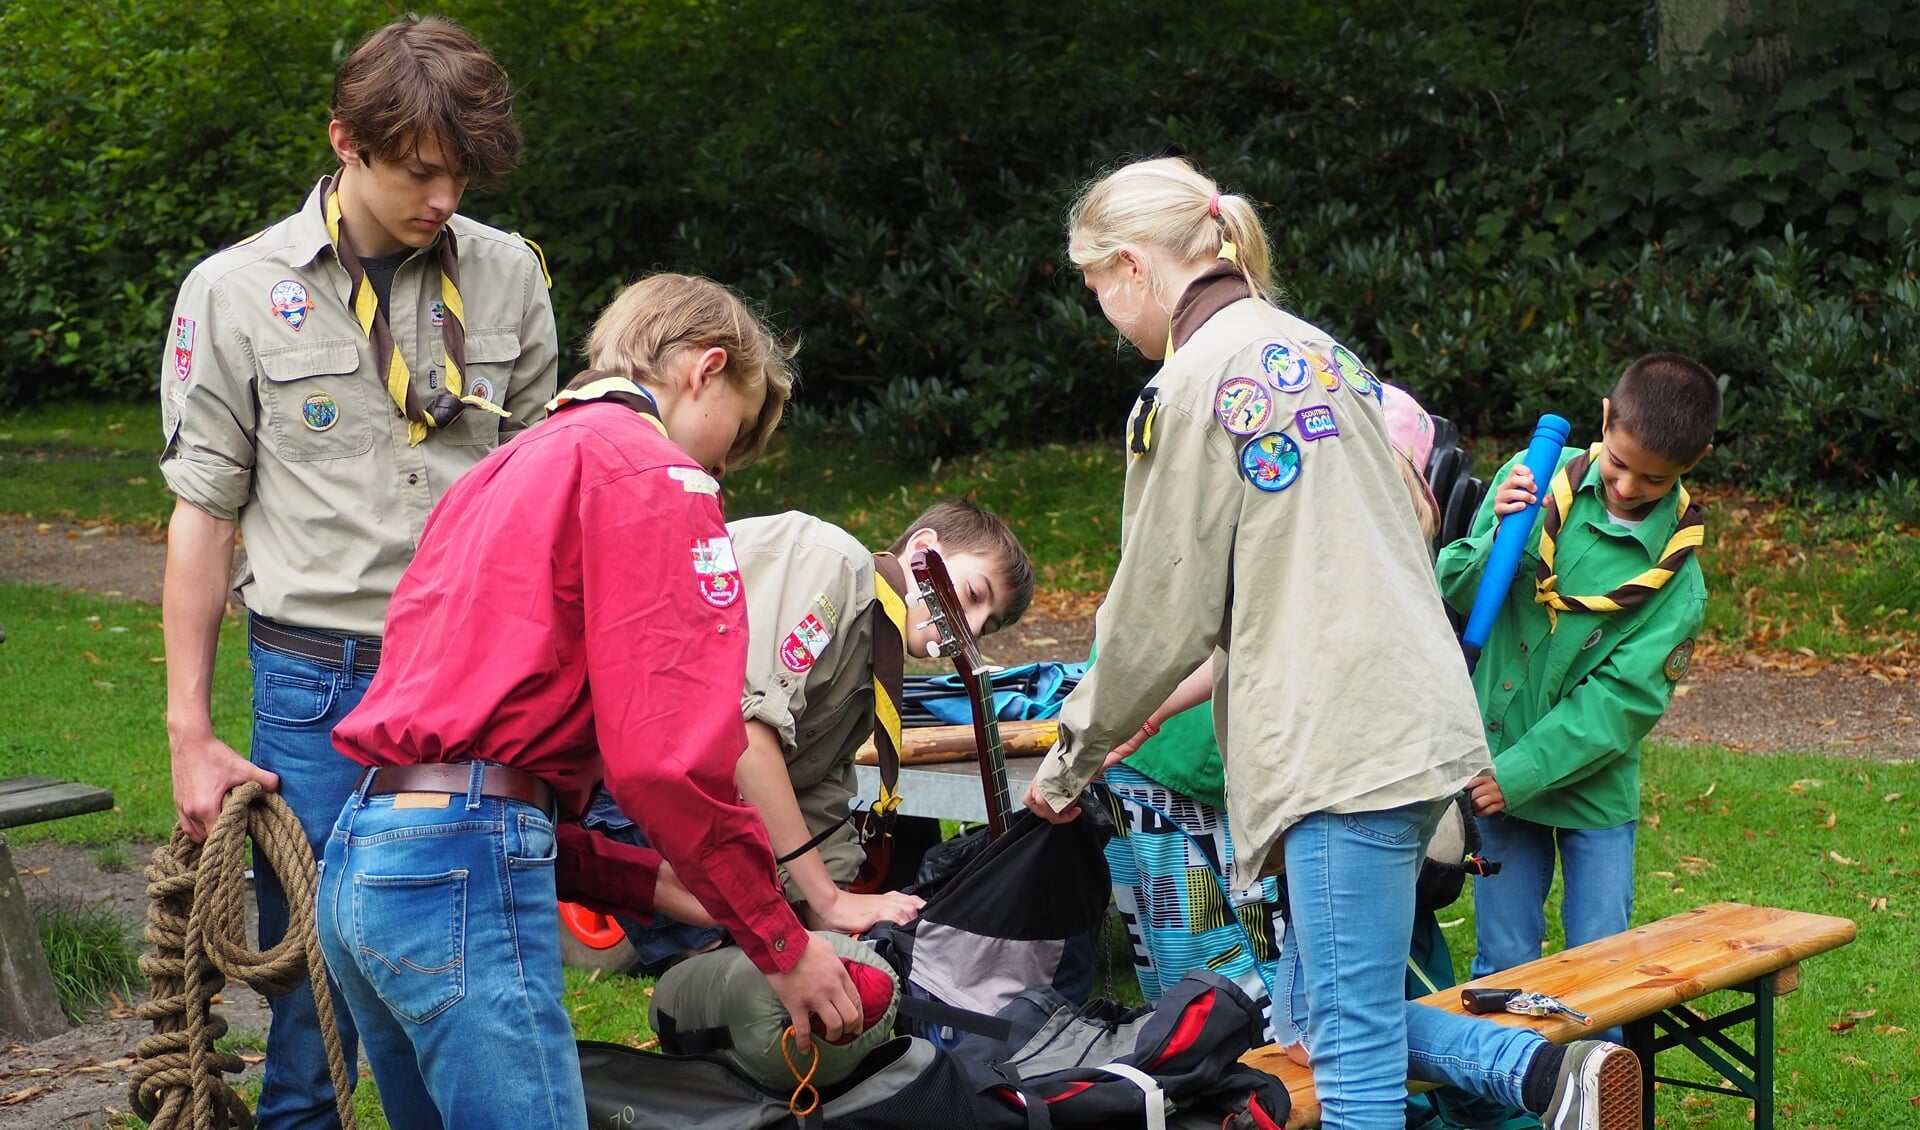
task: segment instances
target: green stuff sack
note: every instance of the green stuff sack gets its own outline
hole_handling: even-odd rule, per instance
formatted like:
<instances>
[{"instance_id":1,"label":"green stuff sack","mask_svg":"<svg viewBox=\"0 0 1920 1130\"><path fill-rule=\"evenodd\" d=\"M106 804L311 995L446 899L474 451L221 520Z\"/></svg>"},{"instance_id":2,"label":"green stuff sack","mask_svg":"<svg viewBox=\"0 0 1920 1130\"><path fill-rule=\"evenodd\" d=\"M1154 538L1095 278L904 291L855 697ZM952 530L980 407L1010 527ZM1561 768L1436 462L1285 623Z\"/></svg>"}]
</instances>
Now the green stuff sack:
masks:
<instances>
[{"instance_id":1,"label":"green stuff sack","mask_svg":"<svg viewBox=\"0 0 1920 1130\"><path fill-rule=\"evenodd\" d=\"M655 987L650 1006L650 1020L664 1052L674 1055L717 1054L732 1063L743 1075L771 1088L792 1088L796 1078L782 1050L782 1036L792 1020L765 977L737 947L728 947L686 959L662 976ZM815 1036L819 1060L811 1082L817 1086L827 1086L848 1077L867 1054L890 1038L898 1001L898 982L891 968L867 946L847 936L823 931L811 936L830 945L846 967L860 997L865 1024L859 1035L837 1046ZM795 1062L803 1072L810 1057L798 1057Z\"/></svg>"}]
</instances>

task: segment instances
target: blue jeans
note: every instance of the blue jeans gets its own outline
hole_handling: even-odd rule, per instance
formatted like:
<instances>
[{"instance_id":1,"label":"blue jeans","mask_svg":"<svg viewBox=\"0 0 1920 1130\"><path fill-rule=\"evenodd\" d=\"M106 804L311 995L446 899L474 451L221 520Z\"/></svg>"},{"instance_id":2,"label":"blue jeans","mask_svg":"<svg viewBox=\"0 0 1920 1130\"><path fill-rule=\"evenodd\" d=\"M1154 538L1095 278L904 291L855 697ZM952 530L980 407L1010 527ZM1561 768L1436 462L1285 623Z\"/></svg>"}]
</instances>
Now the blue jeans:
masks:
<instances>
[{"instance_id":1,"label":"blue jeans","mask_svg":"<svg viewBox=\"0 0 1920 1130\"><path fill-rule=\"evenodd\" d=\"M1555 828L1503 814L1476 819L1482 836L1482 856L1501 863L1499 875L1474 877L1476 951L1470 971L1475 979L1540 958L1546 933L1545 906L1553 878L1557 850L1563 871L1562 924L1568 949L1628 930L1632 914L1636 821L1607 829ZM1593 1037L1620 1042L1620 1028L1596 1031Z\"/></svg>"},{"instance_id":2,"label":"blue jeans","mask_svg":"<svg viewBox=\"0 0 1920 1130\"><path fill-rule=\"evenodd\" d=\"M1482 855L1501 864L1499 875L1474 877L1477 948L1471 971L1476 978L1540 958L1546 931L1545 906L1554 875L1556 848L1563 867L1562 920L1568 948L1616 934L1628 929L1632 913L1635 822L1599 830L1555 828L1503 815L1476 819L1482 836Z\"/></svg>"},{"instance_id":3,"label":"blue jeans","mask_svg":"<svg viewBox=\"0 0 1920 1130\"><path fill-rule=\"evenodd\" d=\"M372 676L353 671L350 651L343 669L249 645L255 693L251 761L279 776L279 792L300 822L317 861L342 805L353 792L363 768L334 750L330 732L362 699ZM270 1024L257 1118L262 1130L332 1130L340 1126L312 991L305 984L288 995L269 998ZM255 854L255 881L259 942L263 950L281 942L288 927L287 895L279 877L262 855ZM352 1018L336 1006L338 1029L350 1076L357 1074L357 1044Z\"/></svg>"},{"instance_id":4,"label":"blue jeans","mask_svg":"<svg viewBox=\"0 0 1920 1130\"><path fill-rule=\"evenodd\" d=\"M649 923L630 915L615 915L643 968L654 970L685 953L707 949L726 939L728 933L719 926L701 926L684 923L662 912L656 912ZM611 793L602 785L595 790L587 812L580 822L588 829L600 832L616 841L642 847L652 846L636 823L620 810Z\"/></svg>"},{"instance_id":5,"label":"blue jeans","mask_svg":"<svg viewBox=\"0 0 1920 1130\"><path fill-rule=\"evenodd\" d=\"M1453 1085L1518 1108L1525 1069L1544 1040L1529 1030L1498 1025L1405 1001L1405 979L1414 912L1414 888L1426 844L1442 808L1440 802L1424 802L1385 811L1350 814L1313 813L1284 835L1289 923L1282 946L1274 1026L1284 1044L1296 1028L1307 1045L1326 1124L1346 1130L1404 1130L1407 1077Z\"/></svg>"},{"instance_id":6,"label":"blue jeans","mask_svg":"<svg viewBox=\"0 0 1920 1130\"><path fill-rule=\"evenodd\" d=\"M396 796L353 794L338 817L321 866L318 924L322 946L364 1042L389 1123L410 1130L532 1130L586 1130L586 1106L574 1034L564 1006L555 874L557 843L552 821L534 805L480 796L477 765L471 790L439 807L396 807Z\"/></svg>"}]
</instances>

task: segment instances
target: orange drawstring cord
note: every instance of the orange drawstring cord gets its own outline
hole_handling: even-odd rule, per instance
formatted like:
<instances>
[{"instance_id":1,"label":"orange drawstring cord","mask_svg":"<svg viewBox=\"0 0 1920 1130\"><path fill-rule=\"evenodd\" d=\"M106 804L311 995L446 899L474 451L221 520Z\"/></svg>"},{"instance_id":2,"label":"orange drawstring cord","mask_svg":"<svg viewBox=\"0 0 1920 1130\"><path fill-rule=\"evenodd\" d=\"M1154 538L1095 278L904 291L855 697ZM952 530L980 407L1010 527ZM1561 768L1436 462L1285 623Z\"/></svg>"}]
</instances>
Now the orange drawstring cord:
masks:
<instances>
[{"instance_id":1,"label":"orange drawstring cord","mask_svg":"<svg viewBox=\"0 0 1920 1130\"><path fill-rule=\"evenodd\" d=\"M794 1027L789 1025L781 1035L781 1049L786 1062L796 1081L796 1086L789 1102L789 1112L797 1118L809 1115L818 1108L821 1098L818 1090L811 1083L819 1063L819 1052L817 1047L808 1047L812 1054L812 1060L803 1074L795 1064L788 1042L796 1036ZM804 1110L799 1108L802 1094L811 1093L811 1098Z\"/></svg>"}]
</instances>

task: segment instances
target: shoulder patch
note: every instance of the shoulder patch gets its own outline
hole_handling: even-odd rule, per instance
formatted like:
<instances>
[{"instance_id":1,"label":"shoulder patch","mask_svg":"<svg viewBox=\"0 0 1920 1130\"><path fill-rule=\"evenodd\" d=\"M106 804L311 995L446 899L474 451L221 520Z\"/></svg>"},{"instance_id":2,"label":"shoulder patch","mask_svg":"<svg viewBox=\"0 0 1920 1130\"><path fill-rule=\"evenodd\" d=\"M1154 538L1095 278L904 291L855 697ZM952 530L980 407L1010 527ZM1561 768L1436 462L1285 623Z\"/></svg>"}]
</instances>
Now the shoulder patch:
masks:
<instances>
[{"instance_id":1,"label":"shoulder patch","mask_svg":"<svg viewBox=\"0 0 1920 1130\"><path fill-rule=\"evenodd\" d=\"M797 674L802 674L809 671L831 641L832 633L815 614L807 613L790 632L780 646L780 657L784 667Z\"/></svg>"},{"instance_id":2,"label":"shoulder patch","mask_svg":"<svg viewBox=\"0 0 1920 1130\"><path fill-rule=\"evenodd\" d=\"M719 484L711 475L697 468L677 465L667 467L668 475L681 484L684 492L707 495L717 495L719 491ZM479 392L476 386L476 395L484 395Z\"/></svg>"},{"instance_id":3,"label":"shoulder patch","mask_svg":"<svg viewBox=\"0 0 1920 1130\"><path fill-rule=\"evenodd\" d=\"M1339 431L1332 407L1323 405L1313 405L1296 411L1295 417L1302 439L1312 441L1338 436Z\"/></svg>"},{"instance_id":4,"label":"shoulder patch","mask_svg":"<svg viewBox=\"0 0 1920 1130\"><path fill-rule=\"evenodd\" d=\"M1285 340L1274 340L1261 347L1261 368L1275 390L1289 394L1303 392L1312 381L1312 364L1306 351L1296 343Z\"/></svg>"},{"instance_id":5,"label":"shoulder patch","mask_svg":"<svg viewBox=\"0 0 1920 1130\"><path fill-rule=\"evenodd\" d=\"M729 607L739 600L743 587L730 537L694 538L691 543L692 563L698 589L703 599L712 606L720 608Z\"/></svg>"},{"instance_id":6,"label":"shoulder patch","mask_svg":"<svg viewBox=\"0 0 1920 1130\"><path fill-rule=\"evenodd\" d=\"M195 319L177 315L175 319L172 348L173 373L178 380L185 380L190 375L195 346L197 326Z\"/></svg>"},{"instance_id":7,"label":"shoulder patch","mask_svg":"<svg viewBox=\"0 0 1920 1130\"><path fill-rule=\"evenodd\" d=\"M1685 675L1689 668L1696 644L1695 638L1688 638L1674 647L1667 657L1663 665L1663 673L1669 682L1676 683Z\"/></svg>"},{"instance_id":8,"label":"shoulder patch","mask_svg":"<svg viewBox=\"0 0 1920 1130\"><path fill-rule=\"evenodd\" d=\"M1222 427L1231 434L1242 436L1253 435L1265 426L1272 413L1272 399L1260 382L1252 377L1234 377L1223 382L1216 391L1214 406L1215 415Z\"/></svg>"},{"instance_id":9,"label":"shoulder patch","mask_svg":"<svg viewBox=\"0 0 1920 1130\"><path fill-rule=\"evenodd\" d=\"M1292 438L1280 432L1270 432L1246 443L1242 449L1240 458L1243 472L1254 487L1265 492L1274 493L1287 489L1299 478L1301 471L1301 448Z\"/></svg>"}]
</instances>

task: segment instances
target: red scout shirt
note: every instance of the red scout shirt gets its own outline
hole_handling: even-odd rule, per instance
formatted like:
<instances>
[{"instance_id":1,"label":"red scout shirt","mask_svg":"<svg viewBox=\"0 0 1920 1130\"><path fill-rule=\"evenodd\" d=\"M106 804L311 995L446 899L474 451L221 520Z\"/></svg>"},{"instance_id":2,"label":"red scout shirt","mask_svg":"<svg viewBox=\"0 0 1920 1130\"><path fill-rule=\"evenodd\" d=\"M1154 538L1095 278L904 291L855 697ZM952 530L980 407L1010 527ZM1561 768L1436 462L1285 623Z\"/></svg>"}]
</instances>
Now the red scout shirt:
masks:
<instances>
[{"instance_id":1,"label":"red scout shirt","mask_svg":"<svg viewBox=\"0 0 1920 1130\"><path fill-rule=\"evenodd\" d=\"M334 731L335 746L365 765L484 760L534 773L555 789L562 811L557 879L561 898L650 915L661 856L763 972L787 971L799 960L808 936L783 897L762 822L739 798L733 773L747 740L738 706L748 643L747 609L713 483L650 419L614 402L585 402L568 407L490 455L458 480L429 517L415 558L398 585L386 621L381 665L362 703ZM615 843L575 823L602 776L624 812L632 815L659 853Z\"/></svg>"}]
</instances>

